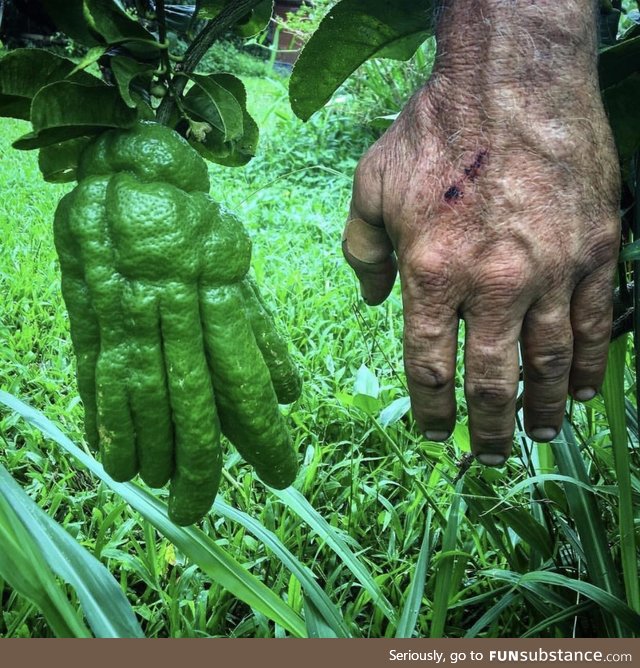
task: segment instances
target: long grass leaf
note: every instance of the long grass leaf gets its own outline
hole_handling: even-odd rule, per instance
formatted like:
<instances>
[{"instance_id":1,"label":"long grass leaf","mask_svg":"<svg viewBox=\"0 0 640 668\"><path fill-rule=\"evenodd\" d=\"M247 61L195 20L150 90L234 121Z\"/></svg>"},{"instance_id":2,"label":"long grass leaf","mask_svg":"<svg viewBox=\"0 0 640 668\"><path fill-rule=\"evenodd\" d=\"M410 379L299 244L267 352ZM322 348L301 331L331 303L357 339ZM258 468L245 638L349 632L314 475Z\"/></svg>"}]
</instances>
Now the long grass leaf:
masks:
<instances>
[{"instance_id":1,"label":"long grass leaf","mask_svg":"<svg viewBox=\"0 0 640 668\"><path fill-rule=\"evenodd\" d=\"M29 600L40 610L53 634L58 637L91 637L89 630L82 622L45 559L40 547L27 530L18 514L4 495L0 495L0 578L4 579L15 591Z\"/></svg>"},{"instance_id":2,"label":"long grass leaf","mask_svg":"<svg viewBox=\"0 0 640 668\"><path fill-rule=\"evenodd\" d=\"M602 389L611 435L618 492L618 513L622 569L626 595L628 604L640 613L640 581L638 573L638 561L634 521L633 497L631 482L631 462L628 443L624 389L624 380L627 340L626 335L620 337L610 344L606 373Z\"/></svg>"},{"instance_id":3,"label":"long grass leaf","mask_svg":"<svg viewBox=\"0 0 640 668\"><path fill-rule=\"evenodd\" d=\"M511 506L502 507L502 499L489 484L478 478L469 477L465 481L465 489L469 492L465 496L470 508L488 532L497 533L497 517L510 528L524 541L547 559L553 555L553 539L546 527L535 520L531 515L529 511ZM516 561L507 542L503 538L499 544L514 568Z\"/></svg>"},{"instance_id":4,"label":"long grass leaf","mask_svg":"<svg viewBox=\"0 0 640 668\"><path fill-rule=\"evenodd\" d=\"M93 555L80 545L58 524L43 511L19 486L4 467L0 464L0 492L29 533L49 567L75 590L88 623L96 637L112 638L127 637L144 637L131 607L118 584L109 572Z\"/></svg>"},{"instance_id":5,"label":"long grass leaf","mask_svg":"<svg viewBox=\"0 0 640 668\"><path fill-rule=\"evenodd\" d=\"M426 516L424 532L420 550L416 564L395 635L396 638L411 638L415 630L423 598L427 572L433 548L431 527L433 512L429 509Z\"/></svg>"},{"instance_id":6,"label":"long grass leaf","mask_svg":"<svg viewBox=\"0 0 640 668\"><path fill-rule=\"evenodd\" d=\"M588 582L571 578L562 574L545 571L537 571L521 574L495 569L488 569L479 573L493 578L505 580L517 586L535 591L534 585L551 585L569 589L587 597L629 629L635 633L640 632L640 616L623 601L610 593ZM622 637L629 634L621 634Z\"/></svg>"},{"instance_id":7,"label":"long grass leaf","mask_svg":"<svg viewBox=\"0 0 640 668\"><path fill-rule=\"evenodd\" d=\"M312 599L305 591L303 595L305 614L305 619L307 630L308 638L335 638L339 637L336 633L333 627L327 624L325 616L319 612Z\"/></svg>"},{"instance_id":8,"label":"long grass leaf","mask_svg":"<svg viewBox=\"0 0 640 668\"><path fill-rule=\"evenodd\" d=\"M389 620L393 624L397 623L396 612L374 579L369 570L350 548L342 536L320 515L300 492L292 488L282 490L272 490L275 495L292 511L302 519L338 556L344 564L368 593L372 601Z\"/></svg>"},{"instance_id":9,"label":"long grass leaf","mask_svg":"<svg viewBox=\"0 0 640 668\"><path fill-rule=\"evenodd\" d=\"M321 636L325 637L350 637L350 632L340 612L317 583L314 574L291 553L282 543L274 533L270 531L259 522L245 513L230 506L218 498L215 502L213 508L214 512L220 515L240 524L274 553L281 562L300 582L305 594L306 611L312 606L315 615L321 618L325 626L333 631L333 636Z\"/></svg>"},{"instance_id":10,"label":"long grass leaf","mask_svg":"<svg viewBox=\"0 0 640 668\"><path fill-rule=\"evenodd\" d=\"M487 626L497 620L503 612L513 604L520 596L519 594L509 590L503 597L487 610L482 615L465 634L464 638L476 638L478 634Z\"/></svg>"},{"instance_id":11,"label":"long grass leaf","mask_svg":"<svg viewBox=\"0 0 640 668\"><path fill-rule=\"evenodd\" d=\"M623 593L607 543L607 532L594 495L575 485L564 485L565 494L581 543L586 562L587 571L593 584L618 599L622 598ZM586 484L590 483L585 465L575 439L570 423L565 420L561 434L552 444L554 454L559 472ZM605 615L605 622L609 628L613 624L610 633L615 636L622 635L622 630L618 621Z\"/></svg>"},{"instance_id":12,"label":"long grass leaf","mask_svg":"<svg viewBox=\"0 0 640 668\"><path fill-rule=\"evenodd\" d=\"M430 631L430 638L439 638L443 637L451 595L453 570L455 561L460 519L466 506L462 499L461 493L464 480L459 480L456 486L448 516L447 523L443 536L442 549L442 557L438 561L433 599L432 621Z\"/></svg>"},{"instance_id":13,"label":"long grass leaf","mask_svg":"<svg viewBox=\"0 0 640 668\"><path fill-rule=\"evenodd\" d=\"M568 607L542 620L529 629L519 637L525 638L536 637L542 631L567 621L581 616L590 610L594 605L592 601L588 601Z\"/></svg>"},{"instance_id":14,"label":"long grass leaf","mask_svg":"<svg viewBox=\"0 0 640 668\"><path fill-rule=\"evenodd\" d=\"M295 636L306 637L306 629L302 618L258 579L250 573L202 531L195 527L179 527L169 520L166 506L150 493L133 483L117 483L107 475L99 463L80 449L44 415L8 393L0 391L0 402L17 412L73 456L142 515L208 575L235 596L291 632Z\"/></svg>"}]
</instances>

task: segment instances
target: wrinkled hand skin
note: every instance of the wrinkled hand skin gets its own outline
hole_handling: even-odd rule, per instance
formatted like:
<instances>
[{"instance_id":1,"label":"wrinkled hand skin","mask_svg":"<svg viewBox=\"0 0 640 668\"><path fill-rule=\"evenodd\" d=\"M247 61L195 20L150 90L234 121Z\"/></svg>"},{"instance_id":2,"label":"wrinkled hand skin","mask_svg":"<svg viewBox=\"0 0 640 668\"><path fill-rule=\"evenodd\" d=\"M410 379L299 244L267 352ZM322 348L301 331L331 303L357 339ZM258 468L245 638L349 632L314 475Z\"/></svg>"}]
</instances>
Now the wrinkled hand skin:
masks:
<instances>
[{"instance_id":1,"label":"wrinkled hand skin","mask_svg":"<svg viewBox=\"0 0 640 668\"><path fill-rule=\"evenodd\" d=\"M438 53L432 77L408 104L391 128L362 158L356 171L350 215L343 239L344 256L358 274L365 302L378 305L389 294L396 276L396 258L403 290L405 365L415 420L427 439L442 442L452 433L456 416L454 389L458 320L465 321L465 391L473 453L486 465L502 465L512 450L519 374L519 345L524 372L524 417L527 434L539 443L552 440L560 430L568 392L577 400L590 400L603 380L611 326L613 282L619 241L619 168L612 137L599 95L596 65L596 3L592 0L446 0L437 10Z\"/></svg>"}]
</instances>

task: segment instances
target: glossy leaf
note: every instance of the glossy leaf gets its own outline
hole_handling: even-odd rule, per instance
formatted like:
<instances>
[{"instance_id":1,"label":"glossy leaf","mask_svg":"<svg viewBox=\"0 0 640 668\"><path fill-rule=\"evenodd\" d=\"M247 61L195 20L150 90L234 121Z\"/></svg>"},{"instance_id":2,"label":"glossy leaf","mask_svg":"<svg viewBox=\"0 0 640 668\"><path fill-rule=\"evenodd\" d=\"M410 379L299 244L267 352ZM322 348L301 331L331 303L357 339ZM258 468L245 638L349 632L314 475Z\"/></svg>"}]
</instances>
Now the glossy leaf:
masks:
<instances>
[{"instance_id":1,"label":"glossy leaf","mask_svg":"<svg viewBox=\"0 0 640 668\"><path fill-rule=\"evenodd\" d=\"M29 534L39 555L46 561L48 567L74 588L91 629L96 637L144 637L133 611L118 583L104 566L89 552L79 544L32 500L13 479L7 470L0 465L0 493Z\"/></svg>"},{"instance_id":2,"label":"glossy leaf","mask_svg":"<svg viewBox=\"0 0 640 668\"><path fill-rule=\"evenodd\" d=\"M31 120L34 131L14 141L13 147L24 150L39 148L81 136L95 134L107 128L130 128L137 120L136 112L125 105L115 88L104 86L86 86L70 82L62 81L44 87L34 97L31 109Z\"/></svg>"},{"instance_id":3,"label":"glossy leaf","mask_svg":"<svg viewBox=\"0 0 640 668\"><path fill-rule=\"evenodd\" d=\"M216 81L216 75L191 74L189 77L194 83L184 98L185 108L200 119L207 122L222 133L222 140L225 142L237 140L243 136L243 109L234 95L226 88Z\"/></svg>"},{"instance_id":4,"label":"glossy leaf","mask_svg":"<svg viewBox=\"0 0 640 668\"><path fill-rule=\"evenodd\" d=\"M154 36L121 8L118 3L113 0L41 0L45 10L60 30L73 39L89 47L94 47L106 44L110 45L128 42L137 42L145 47L143 50L151 54L157 51L157 42Z\"/></svg>"},{"instance_id":5,"label":"glossy leaf","mask_svg":"<svg viewBox=\"0 0 640 668\"><path fill-rule=\"evenodd\" d=\"M623 594L616 568L609 550L606 527L594 495L575 485L564 485L565 493L586 561L587 572L593 584L608 592L619 599ZM583 483L590 484L588 474L570 424L566 420L558 438L551 443L559 472L563 475L574 478ZM610 618L604 620L610 626L617 626L617 621ZM611 629L611 633L621 633L621 628L616 630Z\"/></svg>"},{"instance_id":6,"label":"glossy leaf","mask_svg":"<svg viewBox=\"0 0 640 668\"><path fill-rule=\"evenodd\" d=\"M80 153L89 141L88 137L79 137L70 140L46 146L40 149L38 157L38 165L43 177L45 181L53 183L62 183L76 181L76 170Z\"/></svg>"},{"instance_id":7,"label":"glossy leaf","mask_svg":"<svg viewBox=\"0 0 640 668\"><path fill-rule=\"evenodd\" d=\"M126 105L132 108L137 106L138 102L131 94L131 87L136 79L142 79L141 83L148 89L153 75L153 70L148 63L142 63L125 56L116 56L110 59L110 65L116 81L120 94Z\"/></svg>"},{"instance_id":8,"label":"glossy leaf","mask_svg":"<svg viewBox=\"0 0 640 668\"><path fill-rule=\"evenodd\" d=\"M266 29L270 21L273 11L273 0L262 0L257 3L256 7L239 20L234 27L234 32L240 36L246 38L254 36ZM198 17L202 19L215 19L225 7L230 4L233 0L199 0L196 5Z\"/></svg>"},{"instance_id":9,"label":"glossy leaf","mask_svg":"<svg viewBox=\"0 0 640 668\"><path fill-rule=\"evenodd\" d=\"M0 115L29 120L32 100L39 90L45 86L65 79L77 83L101 85L99 80L83 71L72 73L77 66L72 61L41 49L17 49L9 52L0 59Z\"/></svg>"},{"instance_id":10,"label":"glossy leaf","mask_svg":"<svg viewBox=\"0 0 640 668\"><path fill-rule=\"evenodd\" d=\"M248 571L212 539L196 527L179 527L169 520L166 505L149 492L133 483L118 483L106 474L101 464L79 448L44 415L8 393L0 390L0 403L15 411L36 427L48 438L53 440L82 464L136 510L212 579L248 605L273 620L296 636L304 637L306 633L304 622L295 612L270 589Z\"/></svg>"},{"instance_id":11,"label":"glossy leaf","mask_svg":"<svg viewBox=\"0 0 640 668\"><path fill-rule=\"evenodd\" d=\"M623 335L611 343L609 351L605 378L602 389L611 435L619 499L617 504L619 521L621 560L627 601L636 611L640 612L640 581L638 573L638 547L636 543L634 516L634 506L630 473L632 466L627 433L624 382L627 342L627 336Z\"/></svg>"},{"instance_id":12,"label":"glossy leaf","mask_svg":"<svg viewBox=\"0 0 640 668\"><path fill-rule=\"evenodd\" d=\"M390 57L405 60L411 57L416 50L433 32L433 1L417 2L413 0L398 0L390 4L387 0L343 0L332 8L307 43L294 67L290 83L290 98L292 109L301 120L306 120L326 103L339 86L364 62L373 57Z\"/></svg>"},{"instance_id":13,"label":"glossy leaf","mask_svg":"<svg viewBox=\"0 0 640 668\"><path fill-rule=\"evenodd\" d=\"M640 125L637 119L637 110L640 106L640 72L636 72L616 84L605 89L602 94L618 151L622 159L629 159L640 147Z\"/></svg>"},{"instance_id":14,"label":"glossy leaf","mask_svg":"<svg viewBox=\"0 0 640 668\"><path fill-rule=\"evenodd\" d=\"M259 133L257 125L246 109L246 91L240 79L230 74L215 74L208 77L231 94L238 103L242 111L242 136L226 141L223 133L215 128L200 141L193 137L188 138L191 144L205 159L227 166L241 166L249 162L255 154L257 148ZM207 120L196 115L198 120L207 122ZM187 94L186 99L192 94L191 89Z\"/></svg>"},{"instance_id":15,"label":"glossy leaf","mask_svg":"<svg viewBox=\"0 0 640 668\"><path fill-rule=\"evenodd\" d=\"M636 72L640 71L640 36L635 38L626 40L604 49L600 52L598 65L599 69L599 79L601 88L606 89L621 82L628 76Z\"/></svg>"},{"instance_id":16,"label":"glossy leaf","mask_svg":"<svg viewBox=\"0 0 640 668\"><path fill-rule=\"evenodd\" d=\"M102 42L100 35L95 32L87 21L84 15L84 4L83 0L40 0L41 4L54 23L64 34L83 45L90 47L99 46Z\"/></svg>"}]
</instances>

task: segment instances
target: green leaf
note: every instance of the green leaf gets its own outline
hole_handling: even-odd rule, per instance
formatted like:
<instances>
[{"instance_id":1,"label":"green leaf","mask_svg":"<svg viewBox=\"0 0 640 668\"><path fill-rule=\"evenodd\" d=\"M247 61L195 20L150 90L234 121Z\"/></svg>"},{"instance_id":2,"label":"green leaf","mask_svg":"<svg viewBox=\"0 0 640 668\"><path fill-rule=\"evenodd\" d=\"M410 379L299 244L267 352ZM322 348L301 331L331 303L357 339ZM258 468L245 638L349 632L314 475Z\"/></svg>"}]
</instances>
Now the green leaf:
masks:
<instances>
[{"instance_id":1,"label":"green leaf","mask_svg":"<svg viewBox=\"0 0 640 668\"><path fill-rule=\"evenodd\" d=\"M388 427L401 419L411 408L410 397L406 396L397 399L392 402L381 411L379 417L379 422L382 427Z\"/></svg>"},{"instance_id":2,"label":"green leaf","mask_svg":"<svg viewBox=\"0 0 640 668\"><path fill-rule=\"evenodd\" d=\"M640 107L640 73L636 73L627 77L618 84L609 87L602 92L603 100L609 119L620 158L625 159L632 157L636 150L640 149L640 124L638 123L636 110Z\"/></svg>"},{"instance_id":3,"label":"green leaf","mask_svg":"<svg viewBox=\"0 0 640 668\"><path fill-rule=\"evenodd\" d=\"M532 548L536 550L546 558L551 558L553 554L553 539L546 527L534 519L530 512L522 508L503 504L504 499L497 495L494 489L487 483L479 478L471 477L465 477L465 487L470 494L468 501L470 510L478 516L478 520L503 548L505 555L514 564L512 551L507 541L496 530L497 518L513 531Z\"/></svg>"},{"instance_id":4,"label":"green leaf","mask_svg":"<svg viewBox=\"0 0 640 668\"><path fill-rule=\"evenodd\" d=\"M30 600L42 613L50 628L57 637L91 637L90 632L79 618L54 574L47 563L40 547L29 533L22 520L7 499L13 490L2 487L0 493L0 577L21 595Z\"/></svg>"},{"instance_id":5,"label":"green leaf","mask_svg":"<svg viewBox=\"0 0 640 668\"><path fill-rule=\"evenodd\" d=\"M77 594L84 614L96 637L144 637L133 611L117 582L104 566L89 552L79 544L57 523L35 504L13 479L7 470L0 464L0 494L11 507L16 516L26 529L48 566L61 578L73 587Z\"/></svg>"},{"instance_id":6,"label":"green leaf","mask_svg":"<svg viewBox=\"0 0 640 668\"><path fill-rule=\"evenodd\" d=\"M184 105L187 110L220 131L224 142L234 141L242 137L244 133L243 122L243 109L234 95L226 88L216 81L216 75L190 74L189 78L195 83L184 97Z\"/></svg>"},{"instance_id":7,"label":"green leaf","mask_svg":"<svg viewBox=\"0 0 640 668\"><path fill-rule=\"evenodd\" d=\"M153 75L153 68L147 63L141 63L131 58L124 56L116 56L110 59L111 68L115 78L120 94L126 105L132 108L137 107L137 101L131 96L131 86L134 81L139 78L143 79L142 84L148 89Z\"/></svg>"},{"instance_id":8,"label":"green leaf","mask_svg":"<svg viewBox=\"0 0 640 668\"><path fill-rule=\"evenodd\" d=\"M273 0L264 0L252 10L249 16L243 21L237 23L234 29L239 36L246 38L252 37L264 31L268 26L272 16L273 10Z\"/></svg>"},{"instance_id":9,"label":"green leaf","mask_svg":"<svg viewBox=\"0 0 640 668\"><path fill-rule=\"evenodd\" d=\"M512 605L520 597L512 591L508 591L492 606L485 611L481 616L465 634L464 638L474 638L487 626L497 621L502 613Z\"/></svg>"},{"instance_id":10,"label":"green leaf","mask_svg":"<svg viewBox=\"0 0 640 668\"><path fill-rule=\"evenodd\" d=\"M311 597L304 591L303 595L305 615L305 620L307 628L307 633L309 638L326 638L349 637L351 636L338 636L333 627L329 625L324 617L320 613L313 602Z\"/></svg>"},{"instance_id":11,"label":"green leaf","mask_svg":"<svg viewBox=\"0 0 640 668\"><path fill-rule=\"evenodd\" d=\"M271 19L273 11L273 0L258 0L255 8L250 11L235 24L234 28L234 32L240 36L246 38L254 36L266 29ZM217 17L224 8L230 4L234 0L199 0L196 5L197 16L201 19L213 19Z\"/></svg>"},{"instance_id":12,"label":"green leaf","mask_svg":"<svg viewBox=\"0 0 640 668\"><path fill-rule=\"evenodd\" d=\"M433 535L431 531L432 512L430 508L426 518L423 537L419 554L409 588L407 592L399 622L395 634L395 638L411 638L416 630L416 625L422 605L427 573L433 550Z\"/></svg>"},{"instance_id":13,"label":"green leaf","mask_svg":"<svg viewBox=\"0 0 640 668\"><path fill-rule=\"evenodd\" d=\"M59 29L70 37L84 45L90 47L128 43L129 47L141 55L158 56L158 43L154 36L128 14L114 0L41 0L44 8Z\"/></svg>"},{"instance_id":14,"label":"green leaf","mask_svg":"<svg viewBox=\"0 0 640 668\"><path fill-rule=\"evenodd\" d=\"M632 468L627 433L624 382L627 341L625 334L612 342L609 351L605 378L602 389L611 435L619 498L618 511L622 566L627 602L634 609L640 613L640 580L638 574L638 554L635 534L634 507L630 473Z\"/></svg>"},{"instance_id":15,"label":"green leaf","mask_svg":"<svg viewBox=\"0 0 640 668\"><path fill-rule=\"evenodd\" d=\"M274 553L281 562L299 581L305 594L305 610L312 609L316 624L322 623L323 628L332 630L331 636L325 635L316 637L350 637L350 633L341 614L323 590L317 583L314 574L292 554L281 542L275 534L267 529L259 522L245 513L230 506L218 498L213 505L214 512L241 525Z\"/></svg>"},{"instance_id":16,"label":"green leaf","mask_svg":"<svg viewBox=\"0 0 640 668\"><path fill-rule=\"evenodd\" d=\"M632 261L636 261L640 259L640 240L636 240L628 244L623 247L620 253L619 260L621 262Z\"/></svg>"},{"instance_id":17,"label":"green leaf","mask_svg":"<svg viewBox=\"0 0 640 668\"><path fill-rule=\"evenodd\" d=\"M354 394L361 394L376 398L379 396L379 384L375 374L372 373L366 365L362 364L356 374L354 385Z\"/></svg>"},{"instance_id":18,"label":"green leaf","mask_svg":"<svg viewBox=\"0 0 640 668\"><path fill-rule=\"evenodd\" d=\"M565 493L585 557L587 571L591 580L594 584L615 597L620 598L622 591L616 569L607 544L607 530L594 495L577 486L565 484ZM586 484L590 484L586 468L569 422L565 420L562 430L558 438L551 444L559 472ZM605 618L606 625L616 627L618 621ZM612 634L621 634L623 630L618 627L609 629Z\"/></svg>"},{"instance_id":19,"label":"green leaf","mask_svg":"<svg viewBox=\"0 0 640 668\"><path fill-rule=\"evenodd\" d=\"M72 73L74 74L84 70L99 61L99 59L108 51L108 47L101 45L102 46L91 47L79 63L77 64Z\"/></svg>"},{"instance_id":20,"label":"green leaf","mask_svg":"<svg viewBox=\"0 0 640 668\"><path fill-rule=\"evenodd\" d=\"M444 638L445 625L448 612L453 582L455 561L461 554L456 549L458 538L458 531L460 520L464 514L466 505L462 500L461 493L463 482L461 479L457 484L453 496L442 541L442 545L436 569L433 602L432 622L429 634L430 638Z\"/></svg>"},{"instance_id":21,"label":"green leaf","mask_svg":"<svg viewBox=\"0 0 640 668\"><path fill-rule=\"evenodd\" d=\"M67 79L67 80L85 84L100 84L98 79L82 71L73 73L76 66L72 61L41 49L17 49L9 52L0 59L0 115L29 120L32 100L38 91L46 85Z\"/></svg>"},{"instance_id":22,"label":"green leaf","mask_svg":"<svg viewBox=\"0 0 640 668\"><path fill-rule=\"evenodd\" d=\"M344 537L333 527L313 508L302 494L293 488L282 490L271 490L288 508L302 519L336 554L344 566L348 568L358 581L369 594L373 603L392 623L396 624L396 612L365 565L349 547Z\"/></svg>"},{"instance_id":23,"label":"green leaf","mask_svg":"<svg viewBox=\"0 0 640 668\"><path fill-rule=\"evenodd\" d=\"M63 33L74 40L86 46L90 47L99 46L102 42L100 35L95 32L87 20L84 13L84 4L83 0L41 0L41 4L49 16L59 29Z\"/></svg>"},{"instance_id":24,"label":"green leaf","mask_svg":"<svg viewBox=\"0 0 640 668\"><path fill-rule=\"evenodd\" d=\"M84 15L90 26L109 44L117 44L127 42L139 42L155 48L158 46L155 37L134 19L130 16L113 0L84 0Z\"/></svg>"},{"instance_id":25,"label":"green leaf","mask_svg":"<svg viewBox=\"0 0 640 668\"><path fill-rule=\"evenodd\" d=\"M640 71L640 37L635 37L621 42L613 46L603 49L600 53L598 62L600 87L604 89L619 83L632 74Z\"/></svg>"},{"instance_id":26,"label":"green leaf","mask_svg":"<svg viewBox=\"0 0 640 668\"><path fill-rule=\"evenodd\" d=\"M226 141L222 132L215 128L207 134L203 141L197 141L193 136L189 138L191 145L206 159L227 166L241 166L249 162L256 152L259 134L258 127L246 109L246 90L240 79L230 74L214 74L207 77L227 91L235 98L242 111L242 136ZM207 121L194 113L195 120ZM187 94L185 99L191 95L192 88Z\"/></svg>"},{"instance_id":27,"label":"green leaf","mask_svg":"<svg viewBox=\"0 0 640 668\"><path fill-rule=\"evenodd\" d=\"M588 598L613 616L620 623L636 633L640 632L640 615L627 606L624 602L610 593L590 583L568 577L562 574L544 571L535 571L524 574L520 574L494 569L487 569L479 574L498 579L505 580L520 588L530 588L536 584L557 586L567 588ZM617 637L626 637L624 633Z\"/></svg>"},{"instance_id":28,"label":"green leaf","mask_svg":"<svg viewBox=\"0 0 640 668\"><path fill-rule=\"evenodd\" d=\"M70 140L46 146L40 149L38 157L38 165L45 181L53 183L62 183L76 181L76 170L80 153L89 141L89 137L79 137Z\"/></svg>"},{"instance_id":29,"label":"green leaf","mask_svg":"<svg viewBox=\"0 0 640 668\"><path fill-rule=\"evenodd\" d=\"M365 61L376 56L392 57L405 60L411 57L416 50L433 32L433 1L398 0L392 3L387 0L343 0L330 10L304 48L295 65L290 82L290 101L294 113L303 120L307 120L328 101L337 88Z\"/></svg>"},{"instance_id":30,"label":"green leaf","mask_svg":"<svg viewBox=\"0 0 640 668\"><path fill-rule=\"evenodd\" d=\"M92 135L108 128L129 128L136 122L137 116L135 111L126 106L115 88L106 86L86 86L70 82L61 81L44 87L34 97L31 109L32 132L16 140L13 145L17 149L26 150L38 148L81 136Z\"/></svg>"},{"instance_id":31,"label":"green leaf","mask_svg":"<svg viewBox=\"0 0 640 668\"><path fill-rule=\"evenodd\" d=\"M46 416L4 391L0 391L0 402L15 411L73 456L136 510L212 579L248 605L273 620L296 636L303 637L307 634L303 620L270 589L248 571L206 534L196 527L179 527L169 520L166 505L149 492L132 483L118 483L108 476L98 462L75 445Z\"/></svg>"}]
</instances>

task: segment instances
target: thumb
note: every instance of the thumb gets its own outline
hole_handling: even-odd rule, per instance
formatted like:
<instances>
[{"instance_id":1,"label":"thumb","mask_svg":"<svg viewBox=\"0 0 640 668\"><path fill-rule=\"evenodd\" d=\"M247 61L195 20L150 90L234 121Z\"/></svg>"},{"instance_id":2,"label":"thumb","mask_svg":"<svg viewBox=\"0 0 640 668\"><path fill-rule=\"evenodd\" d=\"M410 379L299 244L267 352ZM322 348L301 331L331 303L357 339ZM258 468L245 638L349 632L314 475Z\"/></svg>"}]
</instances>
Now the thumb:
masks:
<instances>
[{"instance_id":1,"label":"thumb","mask_svg":"<svg viewBox=\"0 0 640 668\"><path fill-rule=\"evenodd\" d=\"M392 290L397 272L397 264L392 243L384 227L372 224L359 217L353 217L346 223L342 239L342 248L345 259L355 272L360 282L361 292L364 301L370 305L377 305L384 301Z\"/></svg>"}]
</instances>

